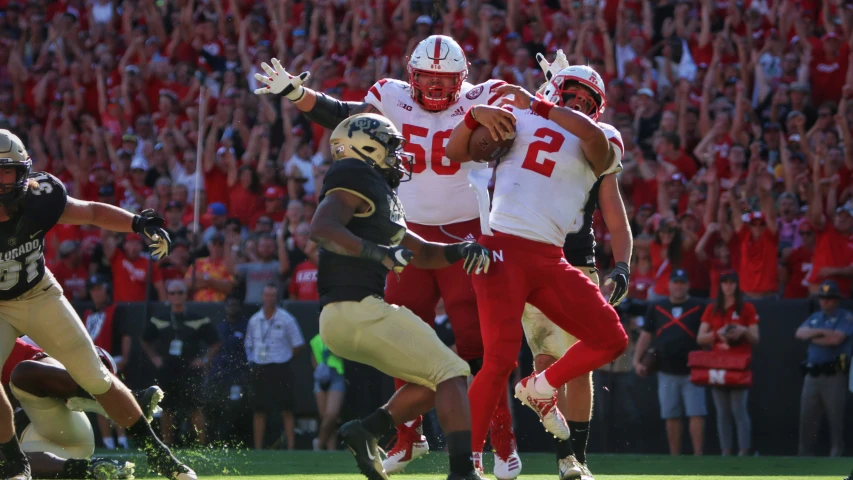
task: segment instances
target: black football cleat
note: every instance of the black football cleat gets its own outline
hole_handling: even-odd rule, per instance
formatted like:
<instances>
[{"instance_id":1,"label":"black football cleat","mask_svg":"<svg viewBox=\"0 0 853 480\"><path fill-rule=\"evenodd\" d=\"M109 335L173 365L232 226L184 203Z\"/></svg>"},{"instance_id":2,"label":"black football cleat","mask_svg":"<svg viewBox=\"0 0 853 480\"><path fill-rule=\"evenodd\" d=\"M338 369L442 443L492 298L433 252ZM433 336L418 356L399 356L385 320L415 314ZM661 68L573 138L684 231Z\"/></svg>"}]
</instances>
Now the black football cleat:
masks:
<instances>
[{"instance_id":1,"label":"black football cleat","mask_svg":"<svg viewBox=\"0 0 853 480\"><path fill-rule=\"evenodd\" d=\"M26 459L21 462L4 462L2 469L3 470L2 477L7 480L32 480L31 472L29 463Z\"/></svg>"},{"instance_id":2,"label":"black football cleat","mask_svg":"<svg viewBox=\"0 0 853 480\"><path fill-rule=\"evenodd\" d=\"M147 422L150 423L153 421L153 416L159 411L161 411L159 404L163 399L165 395L161 388L155 385L142 390L132 392L133 395L140 407Z\"/></svg>"},{"instance_id":3,"label":"black football cleat","mask_svg":"<svg viewBox=\"0 0 853 480\"><path fill-rule=\"evenodd\" d=\"M338 434L344 444L352 453L356 460L360 472L370 480L387 480L389 478L384 469L378 445L378 439L365 429L362 425L360 420L354 420L344 424L340 429Z\"/></svg>"},{"instance_id":4,"label":"black football cleat","mask_svg":"<svg viewBox=\"0 0 853 480\"><path fill-rule=\"evenodd\" d=\"M470 473L466 475L462 475L454 473L450 473L447 478L447 480L486 480L486 478L479 473L478 470L474 469Z\"/></svg>"}]
</instances>

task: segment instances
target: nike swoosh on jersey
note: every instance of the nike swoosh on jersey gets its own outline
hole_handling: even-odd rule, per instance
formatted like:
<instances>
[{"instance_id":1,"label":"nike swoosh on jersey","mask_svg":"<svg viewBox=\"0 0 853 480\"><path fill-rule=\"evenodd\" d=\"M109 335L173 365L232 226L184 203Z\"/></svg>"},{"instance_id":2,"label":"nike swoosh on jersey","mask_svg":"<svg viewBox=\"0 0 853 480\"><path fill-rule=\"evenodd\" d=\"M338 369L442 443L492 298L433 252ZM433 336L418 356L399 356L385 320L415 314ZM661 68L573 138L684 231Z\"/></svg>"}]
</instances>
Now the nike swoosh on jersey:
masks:
<instances>
[{"instance_id":1,"label":"nike swoosh on jersey","mask_svg":"<svg viewBox=\"0 0 853 480\"><path fill-rule=\"evenodd\" d=\"M30 234L30 239L32 239L37 235L43 231L44 230L39 230L36 232L31 235Z\"/></svg>"},{"instance_id":2,"label":"nike swoosh on jersey","mask_svg":"<svg viewBox=\"0 0 853 480\"><path fill-rule=\"evenodd\" d=\"M371 450L370 447L369 442L366 442L367 454L368 458L372 461L375 461L375 456L371 454Z\"/></svg>"}]
</instances>

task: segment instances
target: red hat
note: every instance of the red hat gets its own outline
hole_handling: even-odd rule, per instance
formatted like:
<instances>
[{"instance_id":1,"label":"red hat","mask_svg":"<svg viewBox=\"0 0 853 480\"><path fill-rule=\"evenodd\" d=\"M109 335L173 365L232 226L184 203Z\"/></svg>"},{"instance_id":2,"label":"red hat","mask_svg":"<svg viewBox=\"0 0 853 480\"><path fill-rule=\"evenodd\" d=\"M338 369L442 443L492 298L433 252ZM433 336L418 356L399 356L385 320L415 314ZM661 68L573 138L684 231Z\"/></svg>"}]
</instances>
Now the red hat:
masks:
<instances>
[{"instance_id":1,"label":"red hat","mask_svg":"<svg viewBox=\"0 0 853 480\"><path fill-rule=\"evenodd\" d=\"M97 162L92 165L92 171L99 170L110 170L109 165L103 162Z\"/></svg>"},{"instance_id":2,"label":"red hat","mask_svg":"<svg viewBox=\"0 0 853 480\"><path fill-rule=\"evenodd\" d=\"M280 187L274 186L269 186L264 192L264 199L280 199L284 197L284 191Z\"/></svg>"},{"instance_id":3,"label":"red hat","mask_svg":"<svg viewBox=\"0 0 853 480\"><path fill-rule=\"evenodd\" d=\"M825 34L824 34L822 38L820 38L824 41L826 41L832 39L838 40L838 35L834 32L829 32Z\"/></svg>"},{"instance_id":4,"label":"red hat","mask_svg":"<svg viewBox=\"0 0 853 480\"><path fill-rule=\"evenodd\" d=\"M810 221L806 220L803 220L799 225L798 230L799 232L806 231L814 231L815 229L813 225Z\"/></svg>"},{"instance_id":5,"label":"red hat","mask_svg":"<svg viewBox=\"0 0 853 480\"><path fill-rule=\"evenodd\" d=\"M743 222L748 223L752 223L757 220L761 224L766 224L766 221L761 211L753 211L755 212L745 213L742 217Z\"/></svg>"},{"instance_id":6,"label":"red hat","mask_svg":"<svg viewBox=\"0 0 853 480\"><path fill-rule=\"evenodd\" d=\"M142 240L141 236L135 233L127 233L125 236L124 241L126 242L133 241L137 241L142 242Z\"/></svg>"}]
</instances>

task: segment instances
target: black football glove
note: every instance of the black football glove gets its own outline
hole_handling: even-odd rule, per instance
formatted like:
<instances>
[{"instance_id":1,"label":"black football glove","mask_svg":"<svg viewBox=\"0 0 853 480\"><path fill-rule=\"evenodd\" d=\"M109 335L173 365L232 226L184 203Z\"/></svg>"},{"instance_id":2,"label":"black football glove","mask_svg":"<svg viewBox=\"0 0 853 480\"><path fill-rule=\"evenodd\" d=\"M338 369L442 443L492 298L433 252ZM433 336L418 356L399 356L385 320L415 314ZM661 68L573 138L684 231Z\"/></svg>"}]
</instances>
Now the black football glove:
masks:
<instances>
[{"instance_id":1,"label":"black football glove","mask_svg":"<svg viewBox=\"0 0 853 480\"><path fill-rule=\"evenodd\" d=\"M169 235L164 229L165 221L162 217L156 216L154 210L148 209L143 211L138 215L134 216L132 223L132 231L148 239L150 248L154 259L158 260L171 254L171 241Z\"/></svg>"},{"instance_id":2,"label":"black football glove","mask_svg":"<svg viewBox=\"0 0 853 480\"><path fill-rule=\"evenodd\" d=\"M445 247L445 256L448 262L453 264L460 260L464 260L463 267L467 274L473 274L487 273L490 265L490 253L488 249L474 242L461 242L463 243L452 244Z\"/></svg>"},{"instance_id":3,"label":"black football glove","mask_svg":"<svg viewBox=\"0 0 853 480\"><path fill-rule=\"evenodd\" d=\"M615 284L614 288L609 299L609 303L614 307L619 305L626 296L628 292L628 288L630 277L629 265L624 262L618 262L606 281L605 280L605 285Z\"/></svg>"},{"instance_id":4,"label":"black football glove","mask_svg":"<svg viewBox=\"0 0 853 480\"><path fill-rule=\"evenodd\" d=\"M397 246L382 247L386 252L386 256L394 263L392 269L398 276L409 263L413 257L413 252L400 245L395 245Z\"/></svg>"}]
</instances>

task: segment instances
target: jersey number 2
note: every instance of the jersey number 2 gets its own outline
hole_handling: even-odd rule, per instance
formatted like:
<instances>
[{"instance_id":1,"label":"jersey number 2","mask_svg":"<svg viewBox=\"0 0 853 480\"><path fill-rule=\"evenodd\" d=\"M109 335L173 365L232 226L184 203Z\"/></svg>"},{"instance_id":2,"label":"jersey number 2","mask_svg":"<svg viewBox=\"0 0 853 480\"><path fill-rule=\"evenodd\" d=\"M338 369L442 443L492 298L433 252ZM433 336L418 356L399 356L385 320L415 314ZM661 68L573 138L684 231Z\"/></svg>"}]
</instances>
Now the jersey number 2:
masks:
<instances>
[{"instance_id":1,"label":"jersey number 2","mask_svg":"<svg viewBox=\"0 0 853 480\"><path fill-rule=\"evenodd\" d=\"M445 143L449 138L452 130L437 131L432 137L431 142L431 149L430 164L434 172L439 175L451 175L460 170L461 166L459 163L452 162L448 165L443 164L445 156ZM412 141L412 137L428 137L430 131L426 128L403 123L402 130L402 134L406 141L405 151L414 155L413 169L412 174L418 174L426 171L426 152L424 147Z\"/></svg>"},{"instance_id":2,"label":"jersey number 2","mask_svg":"<svg viewBox=\"0 0 853 480\"><path fill-rule=\"evenodd\" d=\"M18 282L22 266L20 262L16 260L0 261L0 290L8 290L14 287ZM31 282L38 276L38 260L42 254L39 248L25 258L27 277L27 283Z\"/></svg>"},{"instance_id":3,"label":"jersey number 2","mask_svg":"<svg viewBox=\"0 0 853 480\"><path fill-rule=\"evenodd\" d=\"M556 165L555 161L545 156L539 162L539 153L542 152L553 154L558 152L565 141L565 137L560 133L545 127L536 130L534 134L535 138L542 139L532 142L529 146L521 167L547 177L551 176Z\"/></svg>"}]
</instances>

